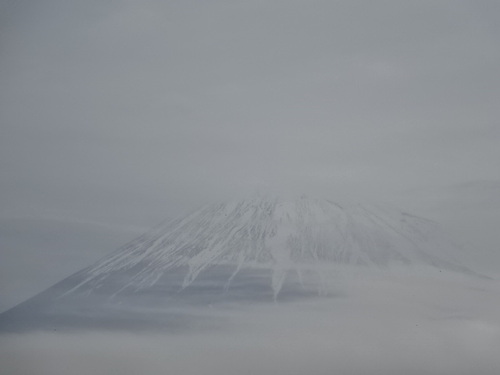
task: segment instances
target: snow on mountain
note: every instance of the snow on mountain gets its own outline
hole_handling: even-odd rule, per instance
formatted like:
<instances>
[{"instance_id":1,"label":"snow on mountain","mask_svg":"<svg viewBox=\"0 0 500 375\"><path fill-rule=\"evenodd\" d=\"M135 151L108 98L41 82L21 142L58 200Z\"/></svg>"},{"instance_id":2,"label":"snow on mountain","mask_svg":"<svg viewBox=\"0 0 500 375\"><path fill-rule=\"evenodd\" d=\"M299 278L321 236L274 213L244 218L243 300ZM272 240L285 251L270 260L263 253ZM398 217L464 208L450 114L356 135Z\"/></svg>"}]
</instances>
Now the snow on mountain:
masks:
<instances>
[{"instance_id":1,"label":"snow on mountain","mask_svg":"<svg viewBox=\"0 0 500 375\"><path fill-rule=\"evenodd\" d=\"M91 266L64 280L40 295L18 306L17 310L35 320L33 311L43 311L46 317L88 310L89 306L100 305L98 315L109 315L109 306L120 306L158 308L247 300L281 300L324 292L322 268L341 264L383 267L394 265L423 266L468 273L473 273L452 258L454 246L440 230L436 223L405 213L380 207L359 205L343 206L327 200L312 199L303 196L296 199L265 198L261 197L210 205L158 228L140 237Z\"/></svg>"},{"instance_id":2,"label":"snow on mountain","mask_svg":"<svg viewBox=\"0 0 500 375\"><path fill-rule=\"evenodd\" d=\"M184 266L188 269L183 279L182 288L186 288L203 272L207 272L213 265L227 265L233 267L233 272L227 282L227 287L242 268L268 268L272 270L272 287L275 297L280 292L285 272L291 271L299 272L314 264L342 264L387 266L393 263L411 265L423 264L456 271L468 270L451 259L453 244L446 239L434 222L404 213L370 206L359 205L344 207L326 200L309 199L304 196L296 200L266 199L260 198L210 205L139 238L86 270L84 280L66 293L72 293L80 288L97 287L113 274L134 269L138 270L123 289L128 287L145 288L153 286L168 270Z\"/></svg>"}]
</instances>

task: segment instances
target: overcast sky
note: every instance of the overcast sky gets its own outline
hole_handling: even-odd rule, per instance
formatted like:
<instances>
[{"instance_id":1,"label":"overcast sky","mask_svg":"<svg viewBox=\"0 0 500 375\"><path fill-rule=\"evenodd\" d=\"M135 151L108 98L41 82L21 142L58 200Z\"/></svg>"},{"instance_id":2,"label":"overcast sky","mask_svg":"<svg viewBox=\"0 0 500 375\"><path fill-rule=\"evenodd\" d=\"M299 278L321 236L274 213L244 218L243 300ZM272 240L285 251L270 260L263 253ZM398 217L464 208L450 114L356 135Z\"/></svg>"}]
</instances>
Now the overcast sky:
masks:
<instances>
[{"instance_id":1,"label":"overcast sky","mask_svg":"<svg viewBox=\"0 0 500 375\"><path fill-rule=\"evenodd\" d=\"M20 298L21 289L56 281L63 275L43 276L55 255L67 258L58 269L65 275L163 220L177 216L204 203L258 191L304 193L336 200L386 200L441 221L464 241L475 244L468 261L493 271L500 268L498 223L500 219L500 3L494 0L346 1L284 0L222 1L43 0L5 1L0 3L0 229L5 285L20 281L13 276L31 270L18 287L4 288L8 298Z\"/></svg>"}]
</instances>

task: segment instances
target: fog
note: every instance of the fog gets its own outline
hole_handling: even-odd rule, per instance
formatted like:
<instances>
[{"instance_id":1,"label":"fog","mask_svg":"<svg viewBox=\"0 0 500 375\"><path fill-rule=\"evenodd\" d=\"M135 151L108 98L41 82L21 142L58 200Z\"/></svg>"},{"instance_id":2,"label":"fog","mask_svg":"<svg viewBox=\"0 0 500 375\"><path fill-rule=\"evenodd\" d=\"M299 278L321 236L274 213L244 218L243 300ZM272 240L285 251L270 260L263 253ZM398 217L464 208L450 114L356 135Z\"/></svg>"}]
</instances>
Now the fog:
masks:
<instances>
[{"instance_id":1,"label":"fog","mask_svg":"<svg viewBox=\"0 0 500 375\"><path fill-rule=\"evenodd\" d=\"M87 1L38 0L0 2L0 114L1 118L0 251L0 311L12 306L119 247L146 229L205 204L256 191L304 193L333 200L389 201L410 212L442 222L467 246L463 254L471 266L490 273L500 270L499 200L499 69L500 60L498 2L461 0L405 2L397 1L209 1Z\"/></svg>"},{"instance_id":2,"label":"fog","mask_svg":"<svg viewBox=\"0 0 500 375\"><path fill-rule=\"evenodd\" d=\"M356 271L338 271L331 281L331 297L287 303L242 305L219 309L212 313L223 318L225 323L216 329L175 334L160 334L90 331L60 333L52 332L0 336L0 361L5 374L76 375L93 373L120 374L202 374L206 375L245 374L369 374L455 374L497 374L500 370L500 303L497 298L500 288L499 282L429 271L422 278L423 271L382 273L365 271L361 273Z\"/></svg>"},{"instance_id":3,"label":"fog","mask_svg":"<svg viewBox=\"0 0 500 375\"><path fill-rule=\"evenodd\" d=\"M500 274L500 177L498 165L500 158L500 93L499 2L489 0L351 1L297 0L214 1L58 0L15 1L0 1L0 311L8 309L93 262L166 219L173 219L204 204L256 192L306 194L335 201L386 202L411 213L439 221L462 246L458 257L470 268L498 278ZM227 329L211 333L167 336L108 333L44 333L0 337L2 372L26 374L152 373L193 374L327 374L402 374L499 374L499 332L498 283L422 274L370 281L365 277L334 281L339 294L328 300L221 312L229 319Z\"/></svg>"}]
</instances>

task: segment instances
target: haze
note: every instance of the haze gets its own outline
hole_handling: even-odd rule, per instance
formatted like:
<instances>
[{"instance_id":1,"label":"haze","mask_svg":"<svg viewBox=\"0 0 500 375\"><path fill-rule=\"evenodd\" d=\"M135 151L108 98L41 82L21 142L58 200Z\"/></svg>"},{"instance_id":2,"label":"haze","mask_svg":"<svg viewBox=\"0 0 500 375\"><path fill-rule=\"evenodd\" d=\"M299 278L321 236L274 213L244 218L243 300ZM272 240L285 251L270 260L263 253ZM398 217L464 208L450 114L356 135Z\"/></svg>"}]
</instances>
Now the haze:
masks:
<instances>
[{"instance_id":1,"label":"haze","mask_svg":"<svg viewBox=\"0 0 500 375\"><path fill-rule=\"evenodd\" d=\"M500 3L493 1L271 1L82 1L42 0L0 2L0 311L13 306L90 263L158 223L215 200L262 191L309 194L334 200L382 201L442 223L463 246L460 257L471 268L497 278L500 264L500 173L500 135L498 98L500 93ZM190 373L233 373L259 363L261 372L290 373L316 368L317 373L330 373L331 366L356 373L423 373L411 360L445 374L498 373L499 326L494 286L454 284L450 287L456 303L438 302L450 289L434 290L434 285L417 283L429 310L415 312L407 306L422 306L412 299L398 306L384 304L385 289L366 297L377 321L365 316L353 321L350 314L366 305L349 302L332 323L323 312L319 318L328 329L311 326L310 316L281 311L265 311L253 318L263 322L261 336L249 337L251 330L238 320L239 334L228 338L215 335L180 339L143 337L124 344L121 336L46 336L2 338L2 364L29 373L77 373L82 364L78 344L102 373L118 368L133 373L135 354L142 372L160 373L168 361L173 370L191 369ZM479 311L469 309L475 300L474 287L485 290ZM278 323L289 314L292 323L303 327L289 333ZM190 364L191 354L212 361L206 372L203 363ZM284 368L276 365L276 357L291 359ZM360 352L358 365L344 353ZM411 330L423 317L424 328L416 333ZM399 342L412 333L414 344ZM204 352L210 341L220 346ZM54 354L64 354L64 361L54 361ZM305 332L319 334L313 341ZM466 309L469 315L453 315ZM223 362L230 352L232 361ZM379 337L385 345L377 347Z\"/></svg>"},{"instance_id":2,"label":"haze","mask_svg":"<svg viewBox=\"0 0 500 375\"><path fill-rule=\"evenodd\" d=\"M423 279L420 271L409 275L407 271L390 276L370 272L350 273L337 270L331 282L333 295L326 299L300 301L291 303L235 306L223 309L212 309L210 313L224 320L215 328L207 329L197 324L197 330L169 335L141 333L114 332L103 329L84 332L50 332L0 336L0 359L4 373L15 373L45 375L76 375L92 373L149 374L279 374L329 374L337 372L344 374L423 374L466 375L471 374L496 375L500 367L498 355L500 348L500 305L496 297L500 291L499 283L456 275L429 272Z\"/></svg>"}]
</instances>

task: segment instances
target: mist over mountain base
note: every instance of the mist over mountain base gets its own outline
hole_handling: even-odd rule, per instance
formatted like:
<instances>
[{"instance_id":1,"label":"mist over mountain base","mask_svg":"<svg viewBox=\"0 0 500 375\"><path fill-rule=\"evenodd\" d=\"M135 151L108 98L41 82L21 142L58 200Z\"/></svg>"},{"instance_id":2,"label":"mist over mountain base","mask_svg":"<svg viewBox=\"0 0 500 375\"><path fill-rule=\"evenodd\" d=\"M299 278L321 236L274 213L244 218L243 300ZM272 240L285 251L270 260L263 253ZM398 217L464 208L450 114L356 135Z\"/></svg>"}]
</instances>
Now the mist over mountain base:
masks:
<instances>
[{"instance_id":1,"label":"mist over mountain base","mask_svg":"<svg viewBox=\"0 0 500 375\"><path fill-rule=\"evenodd\" d=\"M362 268L350 270L340 269L329 281L332 293L328 296L273 303L238 303L205 309L204 314L211 317L207 324L199 320L195 329L172 333L145 331L137 332L101 329L84 329L61 332L36 332L0 335L0 362L5 373L15 373L44 375L104 373L137 374L253 374L384 374L498 374L500 370L500 321L499 282L445 272L433 272L424 270L380 272Z\"/></svg>"}]
</instances>

